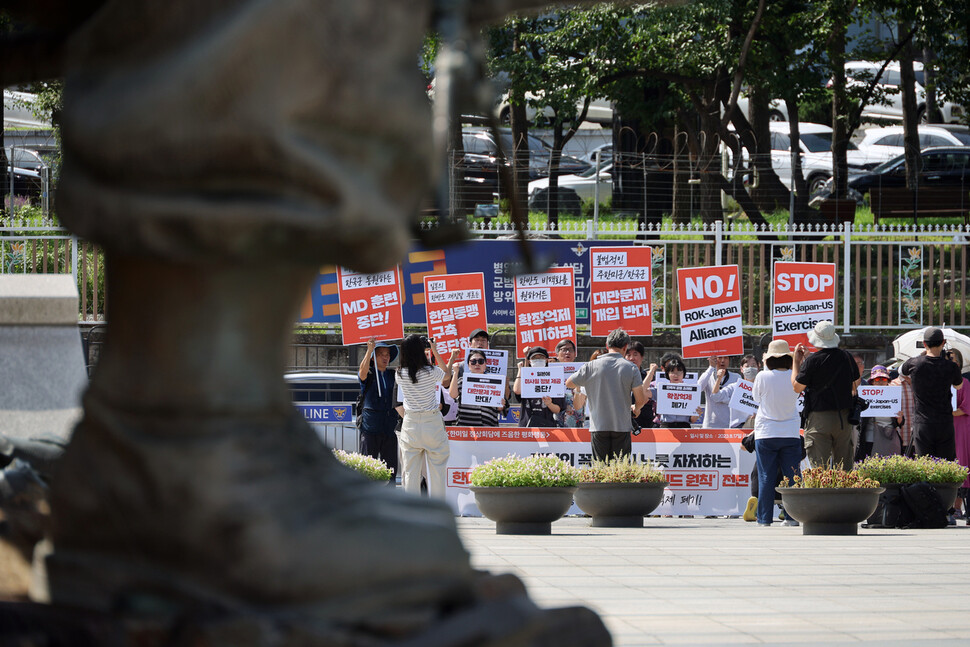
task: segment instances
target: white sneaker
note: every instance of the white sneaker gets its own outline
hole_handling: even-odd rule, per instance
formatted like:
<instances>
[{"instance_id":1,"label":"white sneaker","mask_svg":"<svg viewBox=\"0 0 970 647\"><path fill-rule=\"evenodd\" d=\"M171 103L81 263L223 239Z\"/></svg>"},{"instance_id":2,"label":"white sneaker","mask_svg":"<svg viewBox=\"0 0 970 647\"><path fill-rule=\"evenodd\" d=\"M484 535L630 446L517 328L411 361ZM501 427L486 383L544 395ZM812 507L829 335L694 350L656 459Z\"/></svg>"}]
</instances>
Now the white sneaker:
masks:
<instances>
[{"instance_id":1,"label":"white sneaker","mask_svg":"<svg viewBox=\"0 0 970 647\"><path fill-rule=\"evenodd\" d=\"M786 518L782 523L783 526L799 526L799 522L794 519L790 517L786 517Z\"/></svg>"}]
</instances>

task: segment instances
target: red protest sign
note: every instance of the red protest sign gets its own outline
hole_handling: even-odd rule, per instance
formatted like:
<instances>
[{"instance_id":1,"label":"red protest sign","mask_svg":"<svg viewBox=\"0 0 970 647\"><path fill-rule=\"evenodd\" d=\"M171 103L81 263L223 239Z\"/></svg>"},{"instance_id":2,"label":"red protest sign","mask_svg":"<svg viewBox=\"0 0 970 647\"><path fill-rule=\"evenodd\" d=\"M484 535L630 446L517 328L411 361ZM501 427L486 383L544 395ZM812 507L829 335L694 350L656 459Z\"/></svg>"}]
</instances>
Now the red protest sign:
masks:
<instances>
[{"instance_id":1,"label":"red protest sign","mask_svg":"<svg viewBox=\"0 0 970 647\"><path fill-rule=\"evenodd\" d=\"M743 348L739 270L736 265L677 269L678 280L683 357L686 359L728 355L742 355Z\"/></svg>"},{"instance_id":2,"label":"red protest sign","mask_svg":"<svg viewBox=\"0 0 970 647\"><path fill-rule=\"evenodd\" d=\"M622 328L632 335L652 335L652 290L651 273L652 251L650 247L594 247L589 249L590 259L590 307L591 335L604 337L617 328Z\"/></svg>"},{"instance_id":3,"label":"red protest sign","mask_svg":"<svg viewBox=\"0 0 970 647\"><path fill-rule=\"evenodd\" d=\"M524 357L526 347L543 346L552 353L557 343L564 339L569 339L576 343L576 326L573 267L551 269L541 274L524 274L515 277L514 290L516 320L515 324L517 356Z\"/></svg>"},{"instance_id":4,"label":"red protest sign","mask_svg":"<svg viewBox=\"0 0 970 647\"><path fill-rule=\"evenodd\" d=\"M372 337L379 339L403 339L403 321L399 267L375 274L362 274L338 267L338 296L343 344L348 345L366 342Z\"/></svg>"},{"instance_id":5,"label":"red protest sign","mask_svg":"<svg viewBox=\"0 0 970 647\"><path fill-rule=\"evenodd\" d=\"M813 349L808 342L807 334L820 321L828 320L835 323L836 265L832 263L810 263L778 261L773 265L772 338L786 340L793 349L800 342Z\"/></svg>"},{"instance_id":6,"label":"red protest sign","mask_svg":"<svg viewBox=\"0 0 970 647\"><path fill-rule=\"evenodd\" d=\"M424 277L424 287L428 335L435 339L440 354L445 357L451 350L467 348L468 338L472 331L479 328L487 330L486 306L484 292L484 273L465 273L461 274L430 276Z\"/></svg>"}]
</instances>

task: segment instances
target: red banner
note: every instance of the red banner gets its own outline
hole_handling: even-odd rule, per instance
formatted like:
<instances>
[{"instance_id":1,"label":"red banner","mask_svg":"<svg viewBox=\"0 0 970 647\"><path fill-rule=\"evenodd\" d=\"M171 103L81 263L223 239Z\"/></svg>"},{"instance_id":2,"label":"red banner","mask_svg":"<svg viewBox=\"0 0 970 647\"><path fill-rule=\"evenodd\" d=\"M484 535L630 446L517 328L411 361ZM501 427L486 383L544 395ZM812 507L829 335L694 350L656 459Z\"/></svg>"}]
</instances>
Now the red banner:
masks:
<instances>
[{"instance_id":1,"label":"red banner","mask_svg":"<svg viewBox=\"0 0 970 647\"><path fill-rule=\"evenodd\" d=\"M774 263L773 272L772 338L786 340L793 349L799 342L804 344L811 350L815 350L808 342L807 334L820 321L828 320L835 323L836 265L831 263L808 263L779 261Z\"/></svg>"},{"instance_id":2,"label":"red banner","mask_svg":"<svg viewBox=\"0 0 970 647\"><path fill-rule=\"evenodd\" d=\"M518 357L524 357L526 347L542 346L552 354L556 345L563 339L569 339L576 343L576 318L573 267L553 268L541 274L525 274L516 276L514 292L516 320L516 348Z\"/></svg>"},{"instance_id":3,"label":"red banner","mask_svg":"<svg viewBox=\"0 0 970 647\"><path fill-rule=\"evenodd\" d=\"M453 350L468 348L468 337L472 331L479 328L487 330L486 308L484 292L484 276L481 272L460 274L429 276L424 277L424 283L428 336L434 338L440 354L445 357Z\"/></svg>"},{"instance_id":4,"label":"red banner","mask_svg":"<svg viewBox=\"0 0 970 647\"><path fill-rule=\"evenodd\" d=\"M343 345L363 343L373 337L386 340L399 339L403 338L403 322L400 277L399 269L396 265L393 269L375 274L361 274L339 267L337 272L342 338Z\"/></svg>"},{"instance_id":5,"label":"red banner","mask_svg":"<svg viewBox=\"0 0 970 647\"><path fill-rule=\"evenodd\" d=\"M743 346L739 271L736 265L677 269L679 293L681 331L683 355L684 359L743 354Z\"/></svg>"},{"instance_id":6,"label":"red banner","mask_svg":"<svg viewBox=\"0 0 970 647\"><path fill-rule=\"evenodd\" d=\"M648 247L590 247L590 310L591 332L592 336L605 336L617 328L624 328L631 336L652 336L652 288L651 273L652 249Z\"/></svg>"}]
</instances>

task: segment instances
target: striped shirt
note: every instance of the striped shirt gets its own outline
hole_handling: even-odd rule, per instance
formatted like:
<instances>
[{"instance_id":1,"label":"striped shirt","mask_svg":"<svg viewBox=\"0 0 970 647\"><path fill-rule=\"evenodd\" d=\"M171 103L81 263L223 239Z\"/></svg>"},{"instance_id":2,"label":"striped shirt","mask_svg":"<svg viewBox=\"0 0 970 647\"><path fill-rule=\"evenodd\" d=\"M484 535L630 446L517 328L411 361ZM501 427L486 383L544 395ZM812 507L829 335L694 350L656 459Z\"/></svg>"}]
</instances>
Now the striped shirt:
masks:
<instances>
[{"instance_id":1,"label":"striped shirt","mask_svg":"<svg viewBox=\"0 0 970 647\"><path fill-rule=\"evenodd\" d=\"M463 426L497 426L500 410L498 407L467 404L461 403L459 397L459 403L457 421L456 425ZM458 386L460 392L462 390L463 382L463 378L459 377Z\"/></svg>"},{"instance_id":2,"label":"striped shirt","mask_svg":"<svg viewBox=\"0 0 970 647\"><path fill-rule=\"evenodd\" d=\"M403 404L406 411L440 411L440 402L437 390L437 385L445 376L444 372L439 366L432 367L428 366L419 370L417 377L417 383L413 382L406 368L399 369L398 383L403 394Z\"/></svg>"}]
</instances>

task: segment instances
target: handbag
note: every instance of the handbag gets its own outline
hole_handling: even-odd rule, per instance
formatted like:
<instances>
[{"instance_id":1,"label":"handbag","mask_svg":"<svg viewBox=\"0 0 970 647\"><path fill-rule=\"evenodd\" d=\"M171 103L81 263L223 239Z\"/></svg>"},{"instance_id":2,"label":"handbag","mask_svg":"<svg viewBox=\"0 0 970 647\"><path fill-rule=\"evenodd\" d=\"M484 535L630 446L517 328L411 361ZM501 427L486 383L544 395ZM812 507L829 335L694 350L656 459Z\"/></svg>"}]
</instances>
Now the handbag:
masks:
<instances>
[{"instance_id":1,"label":"handbag","mask_svg":"<svg viewBox=\"0 0 970 647\"><path fill-rule=\"evenodd\" d=\"M754 432L751 432L742 437L741 441L741 445L746 451L750 453L754 453L755 449L755 439Z\"/></svg>"}]
</instances>

